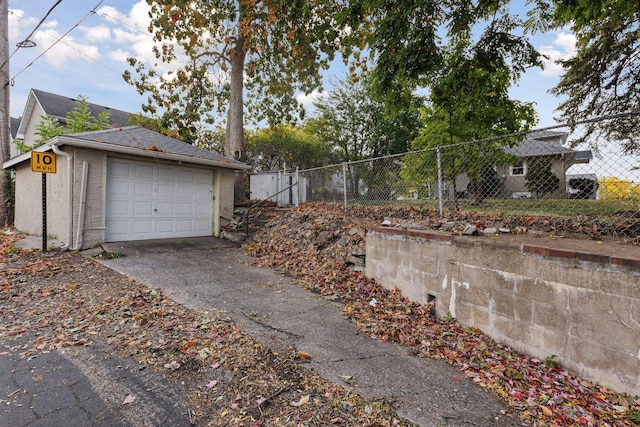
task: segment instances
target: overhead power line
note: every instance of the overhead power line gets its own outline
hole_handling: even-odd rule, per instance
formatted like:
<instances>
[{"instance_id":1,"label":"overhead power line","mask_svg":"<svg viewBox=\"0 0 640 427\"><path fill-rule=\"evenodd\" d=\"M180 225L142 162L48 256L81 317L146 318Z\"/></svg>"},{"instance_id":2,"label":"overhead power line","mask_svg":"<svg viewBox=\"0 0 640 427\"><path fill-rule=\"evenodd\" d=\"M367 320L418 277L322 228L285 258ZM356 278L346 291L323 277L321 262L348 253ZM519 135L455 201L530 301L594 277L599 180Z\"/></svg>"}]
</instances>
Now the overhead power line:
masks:
<instances>
[{"instance_id":1,"label":"overhead power line","mask_svg":"<svg viewBox=\"0 0 640 427\"><path fill-rule=\"evenodd\" d=\"M102 4L103 0L100 0L98 4L93 8L89 12L89 13L82 18L72 27L65 33L61 36L51 45L15 75L11 79L10 84L13 84L13 81L21 74L43 56L58 43L72 31L76 28L87 18L92 15L96 13L96 8ZM59 0L59 2L63 0Z\"/></svg>"},{"instance_id":2,"label":"overhead power line","mask_svg":"<svg viewBox=\"0 0 640 427\"><path fill-rule=\"evenodd\" d=\"M39 22L29 35L22 41L17 44L15 50L11 54L2 64L0 68L3 68L7 63L20 48L31 47L35 46L35 43L30 40L33 35L40 27L45 21L51 13L63 0L58 0L48 11L45 15Z\"/></svg>"}]
</instances>

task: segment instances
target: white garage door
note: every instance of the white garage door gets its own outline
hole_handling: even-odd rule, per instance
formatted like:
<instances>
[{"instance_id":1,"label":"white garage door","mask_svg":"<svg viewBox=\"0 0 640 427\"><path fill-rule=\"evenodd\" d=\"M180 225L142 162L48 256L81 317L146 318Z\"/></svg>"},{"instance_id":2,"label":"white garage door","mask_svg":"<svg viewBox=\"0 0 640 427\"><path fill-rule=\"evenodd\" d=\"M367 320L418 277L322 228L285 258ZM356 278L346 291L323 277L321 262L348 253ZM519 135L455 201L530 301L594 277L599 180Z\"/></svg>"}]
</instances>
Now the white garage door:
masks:
<instances>
[{"instance_id":1,"label":"white garage door","mask_svg":"<svg viewBox=\"0 0 640 427\"><path fill-rule=\"evenodd\" d=\"M213 210L213 176L211 170L184 167L121 159L109 158L107 164L106 215L106 241L144 240L149 239L208 236L212 236Z\"/></svg>"}]
</instances>

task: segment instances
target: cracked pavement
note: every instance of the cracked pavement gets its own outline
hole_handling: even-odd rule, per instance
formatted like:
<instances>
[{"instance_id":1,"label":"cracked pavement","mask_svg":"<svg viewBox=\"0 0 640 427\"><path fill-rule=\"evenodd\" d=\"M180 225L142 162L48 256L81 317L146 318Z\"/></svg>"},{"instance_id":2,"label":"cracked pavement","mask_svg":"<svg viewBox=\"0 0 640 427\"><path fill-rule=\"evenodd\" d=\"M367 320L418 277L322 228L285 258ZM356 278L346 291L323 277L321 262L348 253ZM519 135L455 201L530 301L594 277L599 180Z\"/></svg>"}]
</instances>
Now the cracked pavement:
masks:
<instances>
[{"instance_id":1,"label":"cracked pavement","mask_svg":"<svg viewBox=\"0 0 640 427\"><path fill-rule=\"evenodd\" d=\"M106 347L97 342L88 347L69 347L64 350L35 352L26 357L22 351L31 347L30 342L35 341L35 334L29 334L0 344L0 414L0 426L50 427L54 426L85 427L156 426L161 425L188 426L188 409L185 404L182 390L169 383L166 378L129 359L114 356ZM134 396L136 405L123 404L124 399L129 395Z\"/></svg>"},{"instance_id":2,"label":"cracked pavement","mask_svg":"<svg viewBox=\"0 0 640 427\"><path fill-rule=\"evenodd\" d=\"M276 272L250 265L250 259L229 242L211 238L181 240L116 243L107 245L107 251L126 253L126 257L99 261L105 265L150 287L163 290L179 303L198 310L224 310L241 327L275 352L288 353L298 351L309 353L312 357L301 362L331 381L343 385L368 398L385 398L396 403L399 415L417 424L427 426L518 426L523 424L516 416L512 416L505 402L464 378L463 374L443 362L413 357L401 346L381 342L358 332L355 326L341 316L339 304L302 289L290 279Z\"/></svg>"}]
</instances>

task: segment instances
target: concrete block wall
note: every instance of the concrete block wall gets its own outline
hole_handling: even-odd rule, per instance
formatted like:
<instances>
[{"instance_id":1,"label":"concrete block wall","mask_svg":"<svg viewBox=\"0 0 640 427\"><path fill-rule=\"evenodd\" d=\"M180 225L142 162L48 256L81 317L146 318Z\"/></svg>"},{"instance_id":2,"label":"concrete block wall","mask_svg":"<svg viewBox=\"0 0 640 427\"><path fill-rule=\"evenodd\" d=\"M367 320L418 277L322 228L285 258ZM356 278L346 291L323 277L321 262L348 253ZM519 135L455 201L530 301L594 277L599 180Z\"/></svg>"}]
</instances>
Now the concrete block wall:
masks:
<instances>
[{"instance_id":1,"label":"concrete block wall","mask_svg":"<svg viewBox=\"0 0 640 427\"><path fill-rule=\"evenodd\" d=\"M406 230L381 227L367 234L366 274L388 289L396 287L408 298L421 303L436 297L436 314L441 317L449 313L465 326L475 326L491 337L519 351L542 359L555 353L562 365L576 374L622 392L640 395L640 253L629 248L630 256L610 255L579 249L568 249L549 245L512 243L508 239L496 240L468 236L455 237L438 232Z\"/></svg>"}]
</instances>

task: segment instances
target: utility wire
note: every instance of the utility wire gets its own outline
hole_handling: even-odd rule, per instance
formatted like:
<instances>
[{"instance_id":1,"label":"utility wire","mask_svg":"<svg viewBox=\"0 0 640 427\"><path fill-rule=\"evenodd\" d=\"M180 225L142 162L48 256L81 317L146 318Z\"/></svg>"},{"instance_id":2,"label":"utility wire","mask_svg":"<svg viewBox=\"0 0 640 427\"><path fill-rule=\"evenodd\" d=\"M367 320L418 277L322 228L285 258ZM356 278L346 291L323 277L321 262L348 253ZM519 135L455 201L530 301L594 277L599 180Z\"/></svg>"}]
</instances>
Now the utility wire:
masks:
<instances>
[{"instance_id":1,"label":"utility wire","mask_svg":"<svg viewBox=\"0 0 640 427\"><path fill-rule=\"evenodd\" d=\"M103 11L99 12L95 12L99 15L102 15L125 26L130 28L133 30L138 32L151 38L153 38L153 36L147 31L141 29L110 15Z\"/></svg>"},{"instance_id":2,"label":"utility wire","mask_svg":"<svg viewBox=\"0 0 640 427\"><path fill-rule=\"evenodd\" d=\"M32 65L45 54L72 31L76 28L87 18L97 12L94 10L102 4L103 0L100 1L94 8L89 11L89 13L82 18L72 27L65 33L60 37L50 46L46 49L32 61L27 65L12 78L5 86L8 84L13 84L16 78Z\"/></svg>"},{"instance_id":3,"label":"utility wire","mask_svg":"<svg viewBox=\"0 0 640 427\"><path fill-rule=\"evenodd\" d=\"M48 11L45 15L39 22L29 35L21 42L18 43L15 50L11 54L7 60L0 66L0 68L4 67L7 63L20 48L24 47L28 47L27 43L31 37L39 28L45 21L51 13L63 0L58 0Z\"/></svg>"}]
</instances>

